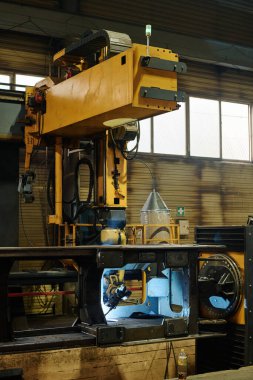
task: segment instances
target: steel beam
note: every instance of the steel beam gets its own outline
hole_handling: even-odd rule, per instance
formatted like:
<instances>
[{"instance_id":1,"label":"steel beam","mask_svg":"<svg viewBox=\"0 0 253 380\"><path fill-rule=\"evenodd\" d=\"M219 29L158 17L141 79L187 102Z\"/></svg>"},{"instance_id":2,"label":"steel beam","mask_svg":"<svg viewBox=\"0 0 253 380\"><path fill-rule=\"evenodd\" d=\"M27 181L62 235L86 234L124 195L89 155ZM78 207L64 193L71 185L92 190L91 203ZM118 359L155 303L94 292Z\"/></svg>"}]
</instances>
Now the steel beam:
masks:
<instances>
[{"instance_id":1,"label":"steel beam","mask_svg":"<svg viewBox=\"0 0 253 380\"><path fill-rule=\"evenodd\" d=\"M0 29L11 29L16 31L66 39L70 36L80 36L88 29L106 29L129 34L134 42L139 43L145 43L145 38L144 27L125 23L119 21L80 16L72 13L42 9L38 12L38 8L9 3L4 1L0 3ZM237 45L216 40L192 37L155 29L152 35L152 45L171 49L177 51L182 58L240 69L253 71L253 48Z\"/></svg>"}]
</instances>

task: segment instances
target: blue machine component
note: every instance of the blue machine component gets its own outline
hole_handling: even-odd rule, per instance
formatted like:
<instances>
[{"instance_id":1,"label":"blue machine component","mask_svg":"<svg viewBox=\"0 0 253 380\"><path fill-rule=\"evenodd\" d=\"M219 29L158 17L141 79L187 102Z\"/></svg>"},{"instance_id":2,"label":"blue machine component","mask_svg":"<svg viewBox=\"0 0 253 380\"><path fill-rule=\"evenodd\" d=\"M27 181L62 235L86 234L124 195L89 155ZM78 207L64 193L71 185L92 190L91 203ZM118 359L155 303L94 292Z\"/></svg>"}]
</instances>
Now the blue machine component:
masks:
<instances>
[{"instance_id":1,"label":"blue machine component","mask_svg":"<svg viewBox=\"0 0 253 380\"><path fill-rule=\"evenodd\" d=\"M108 209L105 214L104 223L105 226L110 228L123 229L126 225L126 216L125 209Z\"/></svg>"},{"instance_id":2,"label":"blue machine component","mask_svg":"<svg viewBox=\"0 0 253 380\"><path fill-rule=\"evenodd\" d=\"M188 270L181 268L172 269L168 268L162 271L158 277L148 274L147 268L149 271L153 264L129 264L121 268L105 269L103 274L102 287L102 299L101 301L103 310L108 320L113 320L121 318L126 318L138 316L145 319L147 318L168 317L175 318L184 317L188 317L190 309L188 296L189 290L188 286L189 280ZM140 275L141 271L145 271L147 276L146 289L146 299L140 303L134 300L134 296L131 292L131 288L128 289L124 282L129 278L129 271L131 274L131 279L134 279L132 274L136 273L136 279L140 281ZM108 304L108 295L115 291L117 286L125 286L124 292L129 291L128 296L119 300L116 306ZM113 284L108 279L117 279L118 271L124 271L124 278L121 283L117 284L117 280Z\"/></svg>"},{"instance_id":3,"label":"blue machine component","mask_svg":"<svg viewBox=\"0 0 253 380\"><path fill-rule=\"evenodd\" d=\"M84 212L80 214L79 219L80 219L80 223L85 224L89 224L92 226L83 227L85 226L79 228L79 239L80 245L91 244L100 244L100 233L103 228L107 227L117 229L124 229L126 223L126 219L125 210L121 209L114 209L116 210L109 209L105 209L87 208ZM102 227L97 226L98 223L102 225Z\"/></svg>"},{"instance_id":4,"label":"blue machine component","mask_svg":"<svg viewBox=\"0 0 253 380\"><path fill-rule=\"evenodd\" d=\"M78 237L79 243L80 245L91 244L96 244L94 245L100 244L100 235L101 227L96 226L97 222L97 217L96 210L90 209L92 208L87 208L84 212L80 214L79 219L80 217L80 223L85 224L89 224L91 225L86 227L84 226L80 227L78 233Z\"/></svg>"}]
</instances>

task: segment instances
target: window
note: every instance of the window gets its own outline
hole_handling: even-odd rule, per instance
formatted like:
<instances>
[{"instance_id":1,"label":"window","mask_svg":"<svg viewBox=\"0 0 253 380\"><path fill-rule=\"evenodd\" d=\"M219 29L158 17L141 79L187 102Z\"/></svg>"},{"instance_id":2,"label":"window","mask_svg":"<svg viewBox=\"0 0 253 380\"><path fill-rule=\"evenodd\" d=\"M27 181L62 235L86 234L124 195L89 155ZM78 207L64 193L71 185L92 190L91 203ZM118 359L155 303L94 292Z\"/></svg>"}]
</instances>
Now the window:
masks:
<instances>
[{"instance_id":1,"label":"window","mask_svg":"<svg viewBox=\"0 0 253 380\"><path fill-rule=\"evenodd\" d=\"M147 153L151 153L151 119L149 118L140 121L140 138L138 151L141 152ZM135 140L128 143L128 150L129 150L133 149L136 143L136 140Z\"/></svg>"},{"instance_id":2,"label":"window","mask_svg":"<svg viewBox=\"0 0 253 380\"><path fill-rule=\"evenodd\" d=\"M45 78L43 77L28 75L16 74L15 77L15 83L19 85L28 86L33 86L38 82L43 79ZM21 87L17 86L16 87L15 89L18 91L25 91L25 87Z\"/></svg>"},{"instance_id":3,"label":"window","mask_svg":"<svg viewBox=\"0 0 253 380\"><path fill-rule=\"evenodd\" d=\"M249 132L248 105L243 104L239 104L221 101L221 112L222 134L222 159L246 160L250 160L249 137Z\"/></svg>"},{"instance_id":4,"label":"window","mask_svg":"<svg viewBox=\"0 0 253 380\"><path fill-rule=\"evenodd\" d=\"M10 77L11 79L10 75L0 74L0 83L11 83ZM10 86L5 85L1 84L0 87L0 89L10 90Z\"/></svg>"},{"instance_id":5,"label":"window","mask_svg":"<svg viewBox=\"0 0 253 380\"><path fill-rule=\"evenodd\" d=\"M194 156L220 158L220 136L219 101L213 100L190 97L190 155Z\"/></svg>"},{"instance_id":6,"label":"window","mask_svg":"<svg viewBox=\"0 0 253 380\"><path fill-rule=\"evenodd\" d=\"M151 151L151 119L149 118L150 119L145 119L141 121L140 122L140 136L139 147L139 151L142 152L150 153Z\"/></svg>"},{"instance_id":7,"label":"window","mask_svg":"<svg viewBox=\"0 0 253 380\"><path fill-rule=\"evenodd\" d=\"M168 154L179 155L186 155L186 133L185 110L185 104L181 102L179 110L162 114L153 118L154 134L154 153Z\"/></svg>"}]
</instances>

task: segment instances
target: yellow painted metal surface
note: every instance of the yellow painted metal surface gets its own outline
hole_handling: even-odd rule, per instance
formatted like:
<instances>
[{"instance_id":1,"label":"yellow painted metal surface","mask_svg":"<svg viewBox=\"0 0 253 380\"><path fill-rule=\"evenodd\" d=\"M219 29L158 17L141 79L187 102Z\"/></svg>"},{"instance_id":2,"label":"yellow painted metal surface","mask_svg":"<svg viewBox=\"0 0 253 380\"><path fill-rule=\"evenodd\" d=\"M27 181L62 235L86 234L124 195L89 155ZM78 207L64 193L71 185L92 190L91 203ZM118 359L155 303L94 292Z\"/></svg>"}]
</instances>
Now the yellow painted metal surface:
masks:
<instances>
[{"instance_id":1,"label":"yellow painted metal surface","mask_svg":"<svg viewBox=\"0 0 253 380\"><path fill-rule=\"evenodd\" d=\"M164 243L164 239L154 238L147 239L147 229L151 228L159 230L162 226L168 229L168 239L167 243L176 244L180 244L180 239L179 224L172 223L168 225L160 224L127 224L126 229L127 243L131 245L140 244L159 244Z\"/></svg>"},{"instance_id":2,"label":"yellow painted metal surface","mask_svg":"<svg viewBox=\"0 0 253 380\"><path fill-rule=\"evenodd\" d=\"M116 244L125 245L126 243L126 236L124 231L119 229L107 228L106 228L102 230L100 236L101 244L118 245Z\"/></svg>"},{"instance_id":3,"label":"yellow painted metal surface","mask_svg":"<svg viewBox=\"0 0 253 380\"><path fill-rule=\"evenodd\" d=\"M112 114L115 109L119 109L131 103L132 97L133 53L131 48L127 52L118 55L70 78L48 90L46 96L47 106L47 110L44 116L44 126L43 133L50 133L66 135L70 137L88 135L92 135L96 132L104 130L103 122L115 117ZM122 55L126 55L126 64L122 65L121 62Z\"/></svg>"},{"instance_id":4,"label":"yellow painted metal surface","mask_svg":"<svg viewBox=\"0 0 253 380\"><path fill-rule=\"evenodd\" d=\"M62 140L61 136L56 138L55 151L55 215L50 215L49 218L49 224L62 224L63 220L63 216L62 195L62 160L63 156L62 147Z\"/></svg>"},{"instance_id":5,"label":"yellow painted metal surface","mask_svg":"<svg viewBox=\"0 0 253 380\"><path fill-rule=\"evenodd\" d=\"M242 288L241 292L242 294L242 298L238 309L234 316L229 320L232 322L238 324L244 325L245 323L245 312L244 293L244 280L245 282L244 273L244 252L229 252L229 256L234 260L239 268L242 280Z\"/></svg>"},{"instance_id":6,"label":"yellow painted metal surface","mask_svg":"<svg viewBox=\"0 0 253 380\"><path fill-rule=\"evenodd\" d=\"M102 141L101 139L100 148L100 158L104 157L104 159L100 159L99 164L97 175L97 183L98 187L97 192L97 203L99 206L118 207L127 207L127 161L123 158L121 154L117 148L115 148L115 153L118 160L117 169L120 174L118 180L119 188L116 190L114 186L113 173L115 169L114 160L114 152L110 142L110 136L107 131L105 137Z\"/></svg>"},{"instance_id":7,"label":"yellow painted metal surface","mask_svg":"<svg viewBox=\"0 0 253 380\"><path fill-rule=\"evenodd\" d=\"M44 118L42 134L52 134L72 137L91 136L105 129L104 122L119 118L126 118L141 119L175 109L176 109L176 102L160 100L155 100L143 98L139 94L141 86L152 87L157 87L168 90L177 90L177 73L164 70L156 70L140 66L140 57L146 55L146 46L142 45L134 44L132 48L107 60L60 83L47 90L46 98L47 108ZM169 50L152 47L150 47L150 56L169 60L178 61L178 56Z\"/></svg>"},{"instance_id":8,"label":"yellow painted metal surface","mask_svg":"<svg viewBox=\"0 0 253 380\"><path fill-rule=\"evenodd\" d=\"M31 157L34 147L40 145L40 139L39 135L40 127L40 122L41 120L39 115L37 114L32 113L32 111L28 105L27 106L29 97L33 96L34 94L34 87L32 87L28 86L27 88L26 86L25 102L26 106L26 118L34 121L32 125L26 125L24 132L24 141L26 146L25 163L25 171L28 171L30 169L30 165Z\"/></svg>"},{"instance_id":9,"label":"yellow painted metal surface","mask_svg":"<svg viewBox=\"0 0 253 380\"><path fill-rule=\"evenodd\" d=\"M134 84L133 103L133 107L143 107L146 109L152 109L154 113L160 113L166 111L171 111L176 109L176 102L161 100L151 99L147 99L140 96L140 87L156 87L162 89L168 90L177 91L177 73L175 72L147 68L140 65L140 59L142 56L146 56L146 45L133 44L134 58L134 64L133 75ZM174 53L170 50L151 46L149 50L150 50L150 56L158 58L165 60L178 62L178 55Z\"/></svg>"}]
</instances>

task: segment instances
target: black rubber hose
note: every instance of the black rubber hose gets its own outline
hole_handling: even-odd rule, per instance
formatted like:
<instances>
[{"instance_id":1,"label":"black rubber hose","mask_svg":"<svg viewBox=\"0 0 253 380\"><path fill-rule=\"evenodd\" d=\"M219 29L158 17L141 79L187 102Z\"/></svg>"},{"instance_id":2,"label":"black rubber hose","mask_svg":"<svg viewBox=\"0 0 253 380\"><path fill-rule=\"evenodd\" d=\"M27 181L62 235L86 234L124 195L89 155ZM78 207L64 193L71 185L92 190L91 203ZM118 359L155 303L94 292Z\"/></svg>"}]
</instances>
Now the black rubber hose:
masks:
<instances>
[{"instance_id":1,"label":"black rubber hose","mask_svg":"<svg viewBox=\"0 0 253 380\"><path fill-rule=\"evenodd\" d=\"M74 183L75 189L75 193L74 197L78 208L78 204L79 206L81 202L80 201L79 188L78 184L79 170L80 166L84 164L88 166L90 173L89 190L87 198L85 202L85 204L89 205L91 203L93 187L94 187L94 172L93 167L91 162L88 158L84 157L77 162L75 169L75 185Z\"/></svg>"}]
</instances>

